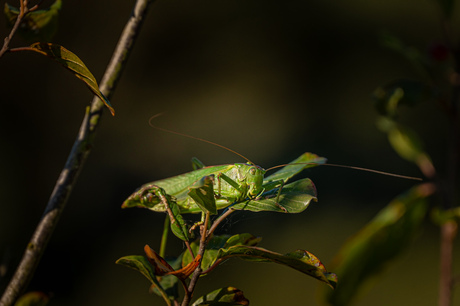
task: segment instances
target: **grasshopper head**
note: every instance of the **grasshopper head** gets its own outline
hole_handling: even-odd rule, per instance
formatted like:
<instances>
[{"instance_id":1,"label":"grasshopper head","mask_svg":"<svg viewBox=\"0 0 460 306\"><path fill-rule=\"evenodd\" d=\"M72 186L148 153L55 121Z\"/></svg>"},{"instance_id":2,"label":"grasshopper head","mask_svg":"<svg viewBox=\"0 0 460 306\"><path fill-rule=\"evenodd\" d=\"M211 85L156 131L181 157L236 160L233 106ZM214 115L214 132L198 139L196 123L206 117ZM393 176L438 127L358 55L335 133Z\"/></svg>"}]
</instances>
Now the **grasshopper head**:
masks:
<instances>
[{"instance_id":1,"label":"grasshopper head","mask_svg":"<svg viewBox=\"0 0 460 306\"><path fill-rule=\"evenodd\" d=\"M246 180L248 187L248 194L250 197L254 197L259 195L262 191L262 187L264 175L267 172L262 167L255 165L249 165L247 172Z\"/></svg>"}]
</instances>

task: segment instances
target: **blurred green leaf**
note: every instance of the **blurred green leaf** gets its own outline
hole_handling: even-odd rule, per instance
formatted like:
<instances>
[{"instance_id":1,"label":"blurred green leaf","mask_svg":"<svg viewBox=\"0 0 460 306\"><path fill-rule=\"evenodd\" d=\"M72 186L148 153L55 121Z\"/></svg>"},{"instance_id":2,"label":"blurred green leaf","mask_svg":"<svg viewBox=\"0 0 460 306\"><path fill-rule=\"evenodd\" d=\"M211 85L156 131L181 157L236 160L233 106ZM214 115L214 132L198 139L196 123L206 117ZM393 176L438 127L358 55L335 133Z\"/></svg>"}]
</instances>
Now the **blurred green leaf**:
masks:
<instances>
[{"instance_id":1,"label":"blurred green leaf","mask_svg":"<svg viewBox=\"0 0 460 306\"><path fill-rule=\"evenodd\" d=\"M436 207L432 209L431 214L431 218L433 222L439 225L445 224L445 223L453 221L456 222L460 222L460 207L455 207L447 210L443 210Z\"/></svg>"},{"instance_id":2,"label":"blurred green leaf","mask_svg":"<svg viewBox=\"0 0 460 306\"><path fill-rule=\"evenodd\" d=\"M245 305L249 305L249 301L244 296L242 291L236 288L232 287L224 287L226 288L221 288L214 291L206 295L201 297L194 302L191 306L218 306Z\"/></svg>"},{"instance_id":3,"label":"blurred green leaf","mask_svg":"<svg viewBox=\"0 0 460 306\"><path fill-rule=\"evenodd\" d=\"M405 127L386 117L382 117L377 120L377 125L383 132L387 133L389 141L394 150L398 153L399 156L417 165L425 176L430 178L434 177L436 171L429 156L425 151L421 140L415 132L409 128Z\"/></svg>"},{"instance_id":4,"label":"blurred green leaf","mask_svg":"<svg viewBox=\"0 0 460 306\"><path fill-rule=\"evenodd\" d=\"M93 93L99 97L105 104L110 111L113 116L114 114L114 110L109 101L103 94L100 90L96 80L92 74L82 61L73 53L61 46L56 44L46 43L38 43L40 42L32 44L29 48L20 48L23 50L28 50L36 52L42 54L51 58L72 72L75 76L83 81Z\"/></svg>"},{"instance_id":5,"label":"blurred green leaf","mask_svg":"<svg viewBox=\"0 0 460 306\"><path fill-rule=\"evenodd\" d=\"M432 73L428 58L421 52L417 49L413 47L406 46L400 39L393 35L387 32L383 32L381 35L381 41L382 45L392 50L406 58L420 73L428 78L431 78Z\"/></svg>"},{"instance_id":6,"label":"blurred green leaf","mask_svg":"<svg viewBox=\"0 0 460 306\"><path fill-rule=\"evenodd\" d=\"M251 246L244 246L239 245L219 250L216 260L223 260L232 257L238 257L245 260L260 262L270 262L285 265L315 278L325 283L334 289L337 283L337 276L333 273L327 272L324 266L317 257L305 250L297 250L291 253L283 254L276 253L262 248Z\"/></svg>"},{"instance_id":7,"label":"blurred green leaf","mask_svg":"<svg viewBox=\"0 0 460 306\"><path fill-rule=\"evenodd\" d=\"M393 126L395 127L388 132L388 136L390 143L395 151L403 158L411 162L417 163L417 160L423 155L427 155L424 151L422 141L414 131L408 128L400 126Z\"/></svg>"},{"instance_id":8,"label":"blurred green leaf","mask_svg":"<svg viewBox=\"0 0 460 306\"><path fill-rule=\"evenodd\" d=\"M210 214L217 214L217 210L214 192L213 183L214 175L208 175L210 176L205 176L199 180L194 184L188 188L189 190L188 194L195 202L200 208L204 212L210 212Z\"/></svg>"},{"instance_id":9,"label":"blurred green leaf","mask_svg":"<svg viewBox=\"0 0 460 306\"><path fill-rule=\"evenodd\" d=\"M58 17L62 4L61 0L57 0L47 9L34 11L27 14L24 18L18 30L19 34L25 39L30 42L33 41L49 42L53 38L57 31L58 25ZM4 11L9 27L13 26L19 14L19 9L5 3Z\"/></svg>"},{"instance_id":10,"label":"blurred green leaf","mask_svg":"<svg viewBox=\"0 0 460 306\"><path fill-rule=\"evenodd\" d=\"M343 246L335 260L335 270L340 279L340 284L334 292L326 292L327 300L333 305L349 305L371 278L375 276L398 255L410 245L427 213L428 204L427 199L434 191L434 185L426 183L415 187L397 197L350 240Z\"/></svg>"},{"instance_id":11,"label":"blurred green leaf","mask_svg":"<svg viewBox=\"0 0 460 306\"><path fill-rule=\"evenodd\" d=\"M47 305L49 301L49 297L45 294L42 292L35 291L33 292L29 292L25 294L18 299L14 305L15 306L43 306Z\"/></svg>"},{"instance_id":12,"label":"blurred green leaf","mask_svg":"<svg viewBox=\"0 0 460 306\"><path fill-rule=\"evenodd\" d=\"M398 108L402 105L411 107L416 105L425 101L429 101L436 98L436 92L430 87L422 82L404 79L400 79L392 82L382 87L376 89L373 94L373 99L377 110L381 115L386 116L392 119L396 119L398 114Z\"/></svg>"}]
</instances>

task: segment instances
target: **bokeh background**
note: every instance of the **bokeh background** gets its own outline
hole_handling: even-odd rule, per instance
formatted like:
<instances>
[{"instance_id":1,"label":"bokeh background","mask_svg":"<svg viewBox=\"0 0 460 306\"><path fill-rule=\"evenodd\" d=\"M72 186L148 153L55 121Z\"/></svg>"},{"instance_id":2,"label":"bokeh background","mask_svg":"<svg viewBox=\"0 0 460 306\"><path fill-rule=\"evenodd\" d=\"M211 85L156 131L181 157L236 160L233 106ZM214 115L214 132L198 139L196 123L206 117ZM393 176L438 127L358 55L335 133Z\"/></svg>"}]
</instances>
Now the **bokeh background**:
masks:
<instances>
[{"instance_id":1,"label":"bokeh background","mask_svg":"<svg viewBox=\"0 0 460 306\"><path fill-rule=\"evenodd\" d=\"M424 52L443 39L440 11L435 0L341 1L205 1L158 0L154 2L119 85L111 101L116 110L116 117L105 114L92 151L30 287L53 295L50 305L162 305L161 298L148 294L149 282L138 273L115 264L115 260L126 255L142 254L144 243L158 249L164 215L140 209L121 210L121 204L140 184L190 171L190 158L195 156L208 165L244 161L237 156L207 144L154 130L147 124L150 117L161 112L166 113L156 121L157 125L217 142L241 153L265 168L288 162L307 150L326 157L333 163L358 166L416 176L421 175L416 167L400 159L392 150L375 124L377 116L370 97L375 88L398 78L419 78L418 71L399 55L383 47L380 42L381 32L389 32ZM0 285L3 292L42 213L77 133L84 110L93 97L82 83L49 59L32 53L13 53L0 59L1 108L0 117L1 160L0 183L0 257L9 270ZM327 267L342 244L394 197L412 186L414 182L346 169L319 167L303 173L317 184L319 200L300 215L237 213L220 229L222 233L248 232L265 238L260 246L282 253L300 248L308 250L320 258ZM76 53L100 80L135 1L63 1L59 31L53 40ZM428 222L409 250L399 257L355 305L433 305L437 302L438 279L438 229ZM199 283L196 296L229 284L242 289L253 305L317 305L319 282L293 270L272 264L254 264L235 259L229 261ZM403 114L423 137L428 151L441 171L445 168L447 124L437 105L426 103ZM168 254L175 255L185 248L179 240L170 239ZM21 46L26 43L17 36L12 46ZM1 38L8 34L6 27L0 27ZM460 303L458 288L455 303ZM457 271L460 261L456 255Z\"/></svg>"}]
</instances>

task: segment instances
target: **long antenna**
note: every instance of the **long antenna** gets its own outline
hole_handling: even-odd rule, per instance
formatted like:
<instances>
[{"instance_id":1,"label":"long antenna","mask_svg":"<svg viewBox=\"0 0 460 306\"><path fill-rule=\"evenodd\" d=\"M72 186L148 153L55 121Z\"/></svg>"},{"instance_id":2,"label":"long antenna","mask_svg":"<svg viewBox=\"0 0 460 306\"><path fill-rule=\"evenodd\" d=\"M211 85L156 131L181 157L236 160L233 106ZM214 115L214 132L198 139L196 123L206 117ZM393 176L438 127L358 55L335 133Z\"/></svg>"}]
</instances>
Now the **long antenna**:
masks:
<instances>
[{"instance_id":1,"label":"long antenna","mask_svg":"<svg viewBox=\"0 0 460 306\"><path fill-rule=\"evenodd\" d=\"M315 163L295 163L293 164L284 164L276 166L266 169L266 171L290 165L308 164L312 164L322 166L328 166L344 168L352 169L357 170L379 174L389 176L405 179L420 181L424 180L421 178L402 175L387 172L360 167L343 165L328 163L321 164ZM152 122L152 120L164 114L165 113L160 113L153 116L149 119L149 124L152 128L185 137L207 143L221 148L239 156L244 159L250 164L255 165L253 162L243 155L231 149L217 143L204 139L198 137L175 131L156 126Z\"/></svg>"},{"instance_id":2,"label":"long antenna","mask_svg":"<svg viewBox=\"0 0 460 306\"><path fill-rule=\"evenodd\" d=\"M291 165L311 164L313 165L324 166L328 166L344 168L352 169L357 170L374 173L389 176L405 179L420 181L424 180L421 178L402 175L387 172L376 170L360 167L352 166L327 163L319 164L321 163L292 163L290 164L285 164L276 166L266 169L266 171L272 170L273 169Z\"/></svg>"},{"instance_id":3,"label":"long antenna","mask_svg":"<svg viewBox=\"0 0 460 306\"><path fill-rule=\"evenodd\" d=\"M193 139L213 145L219 147L239 156L244 159L250 164L255 165L253 162L243 155L231 149L219 144L213 142L208 140L197 137L183 133L170 130L156 126L152 123L152 120L164 114L160 113L153 116L149 119L149 125L153 128L166 132Z\"/></svg>"}]
</instances>

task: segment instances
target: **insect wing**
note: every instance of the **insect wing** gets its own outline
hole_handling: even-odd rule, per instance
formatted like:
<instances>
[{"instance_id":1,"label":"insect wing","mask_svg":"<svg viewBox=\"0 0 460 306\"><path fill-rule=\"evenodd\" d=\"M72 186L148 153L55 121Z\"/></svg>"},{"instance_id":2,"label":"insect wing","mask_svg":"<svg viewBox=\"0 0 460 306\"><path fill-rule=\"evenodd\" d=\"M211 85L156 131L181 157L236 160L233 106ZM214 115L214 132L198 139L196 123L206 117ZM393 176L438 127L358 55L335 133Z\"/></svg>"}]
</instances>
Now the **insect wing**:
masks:
<instances>
[{"instance_id":1,"label":"insect wing","mask_svg":"<svg viewBox=\"0 0 460 306\"><path fill-rule=\"evenodd\" d=\"M174 196L177 200L179 202L187 197L189 192L188 188L204 177L214 174L216 175L221 172L227 170L233 166L231 165L219 165L217 166L211 166L200 169L165 179L146 184L147 185L155 185L160 187L164 189L167 194Z\"/></svg>"}]
</instances>

